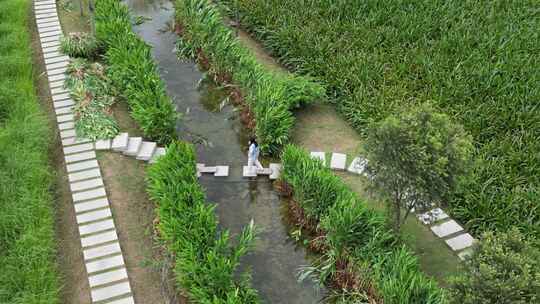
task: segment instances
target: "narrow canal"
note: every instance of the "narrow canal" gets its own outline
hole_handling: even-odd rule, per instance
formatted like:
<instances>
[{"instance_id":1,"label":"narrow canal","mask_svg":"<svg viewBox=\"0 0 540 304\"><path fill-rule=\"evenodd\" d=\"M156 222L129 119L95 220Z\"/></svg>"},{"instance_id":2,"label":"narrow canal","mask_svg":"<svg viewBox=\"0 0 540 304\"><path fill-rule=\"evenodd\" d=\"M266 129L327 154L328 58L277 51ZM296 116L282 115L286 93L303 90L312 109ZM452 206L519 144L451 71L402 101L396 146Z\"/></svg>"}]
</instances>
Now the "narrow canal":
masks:
<instances>
[{"instance_id":1,"label":"narrow canal","mask_svg":"<svg viewBox=\"0 0 540 304\"><path fill-rule=\"evenodd\" d=\"M252 181L242 178L241 168L247 161L246 153L247 135L233 107L223 102L226 98L223 92L210 81L204 81L204 75L193 62L181 62L176 56L174 48L177 37L171 31L174 20L174 6L167 0L127 0L126 2L135 16L144 16L147 20L134 28L137 32L153 49L153 55L159 66L161 77L165 81L168 93L173 99L183 117L177 127L179 137L195 143L197 148L198 162L210 165L229 165L231 169L228 178L208 176L201 177L201 183L206 188L208 199L217 204L217 213L221 226L236 234L253 219L259 230L258 237L254 251L243 259L243 268L252 269L253 285L259 292L264 303L318 303L324 295L318 291L314 282L297 282L297 274L299 267L310 264L304 248L296 246L294 241L287 235L288 228L284 210L284 203L273 190L271 184L265 176Z\"/></svg>"}]
</instances>

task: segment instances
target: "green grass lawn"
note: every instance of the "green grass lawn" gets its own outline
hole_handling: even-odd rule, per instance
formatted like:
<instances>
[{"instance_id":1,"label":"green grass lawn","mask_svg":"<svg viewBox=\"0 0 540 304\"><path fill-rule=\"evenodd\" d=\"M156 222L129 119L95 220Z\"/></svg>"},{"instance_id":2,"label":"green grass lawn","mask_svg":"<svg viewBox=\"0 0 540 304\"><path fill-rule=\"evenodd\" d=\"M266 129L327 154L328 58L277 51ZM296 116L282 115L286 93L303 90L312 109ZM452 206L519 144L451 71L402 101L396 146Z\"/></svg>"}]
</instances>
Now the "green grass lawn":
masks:
<instances>
[{"instance_id":1,"label":"green grass lawn","mask_svg":"<svg viewBox=\"0 0 540 304\"><path fill-rule=\"evenodd\" d=\"M31 0L0 0L0 61L2 65L0 72L0 263L0 303L58 303L59 280L55 263L56 246L54 237L51 186L51 169L48 163L48 151L51 135L47 120L38 103L35 92L29 31Z\"/></svg>"}]
</instances>

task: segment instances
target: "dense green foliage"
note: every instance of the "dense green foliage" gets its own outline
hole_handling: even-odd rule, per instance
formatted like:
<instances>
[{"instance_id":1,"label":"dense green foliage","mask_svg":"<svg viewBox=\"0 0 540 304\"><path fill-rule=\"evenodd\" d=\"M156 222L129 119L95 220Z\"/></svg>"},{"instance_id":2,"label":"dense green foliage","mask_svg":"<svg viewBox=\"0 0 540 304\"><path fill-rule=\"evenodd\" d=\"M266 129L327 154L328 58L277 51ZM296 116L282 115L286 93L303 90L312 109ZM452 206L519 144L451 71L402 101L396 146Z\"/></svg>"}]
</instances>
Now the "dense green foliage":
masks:
<instances>
[{"instance_id":1,"label":"dense green foliage","mask_svg":"<svg viewBox=\"0 0 540 304\"><path fill-rule=\"evenodd\" d=\"M105 58L109 66L106 73L127 101L130 107L132 116L139 124L146 137L156 140L162 144L166 144L176 137L175 132L177 114L175 108L167 94L156 65L152 58L150 47L141 40L132 30L130 13L125 5L116 0L97 0L95 11L95 25L97 42L106 49Z\"/></svg>"},{"instance_id":2,"label":"dense green foliage","mask_svg":"<svg viewBox=\"0 0 540 304\"><path fill-rule=\"evenodd\" d=\"M113 88L110 84L110 80L106 77L105 68L99 63L90 63L84 59L80 58L72 60L68 66L67 71L66 87L70 89L71 96L75 103L74 112L76 116L75 128L78 136L82 138L87 138L93 140L112 138L118 134L119 130L117 122L110 114L110 108L115 101Z\"/></svg>"},{"instance_id":3,"label":"dense green foliage","mask_svg":"<svg viewBox=\"0 0 540 304\"><path fill-rule=\"evenodd\" d=\"M435 111L431 105L426 104L400 111L368 126L367 137L363 145L368 161L367 170L370 175L373 187L381 192L384 201L390 205L388 209L393 211L395 229L398 231L412 209L423 210L430 208L433 204L440 205L449 200L451 194L457 188L459 179L463 176L467 169L473 148L470 136L466 135L462 126L453 123L447 115ZM400 215L405 208L405 216Z\"/></svg>"},{"instance_id":4,"label":"dense green foliage","mask_svg":"<svg viewBox=\"0 0 540 304\"><path fill-rule=\"evenodd\" d=\"M195 303L213 303L242 304L259 303L257 292L250 287L250 276L245 272L240 279L236 279L239 260L249 249L252 245L254 234L253 224L245 228L232 246L228 230L218 229L218 222L214 213L215 205L206 202L204 192L198 181L193 146L183 142L174 142L166 148L168 152L149 168L148 175L148 191L152 200L156 202L159 221L158 228L160 236L175 259L175 272L177 280L179 286L188 293L190 299Z\"/></svg>"},{"instance_id":5,"label":"dense green foliage","mask_svg":"<svg viewBox=\"0 0 540 304\"><path fill-rule=\"evenodd\" d=\"M524 304L540 302L540 251L517 230L513 229L507 232L496 235L489 233L484 234L481 241L466 266L468 270L454 280L452 288L453 302L457 304L482 304L501 303Z\"/></svg>"},{"instance_id":6,"label":"dense green foliage","mask_svg":"<svg viewBox=\"0 0 540 304\"><path fill-rule=\"evenodd\" d=\"M33 81L32 56L27 25L31 0L0 0L0 61L2 65L0 72L0 297L0 303L25 304L50 304L59 303L58 291L60 286L55 263L56 246L54 238L54 223L52 195L49 191L52 184L51 169L48 165L48 149L52 135L47 121L37 101Z\"/></svg>"},{"instance_id":7,"label":"dense green foliage","mask_svg":"<svg viewBox=\"0 0 540 304\"><path fill-rule=\"evenodd\" d=\"M318 223L318 228L325 232L324 244L326 248L322 260L318 263L316 272L323 283L330 278L340 277L338 272L345 270L339 266L347 264L346 271L353 272L357 278L348 290L342 290L345 303L358 303L359 292L364 297L373 296L370 286L374 286L375 292L385 303L446 303L444 293L434 282L421 273L416 259L394 235L387 226L385 217L380 213L372 210L361 200L336 176L318 160L313 160L307 152L294 146L287 146L282 155L283 166L282 179L292 186L294 200L300 204L309 219Z\"/></svg>"},{"instance_id":8,"label":"dense green foliage","mask_svg":"<svg viewBox=\"0 0 540 304\"><path fill-rule=\"evenodd\" d=\"M67 36L61 38L60 48L63 53L73 58L78 57L88 58L95 57L98 52L98 44L94 36L87 33L81 32L83 33L71 33Z\"/></svg>"},{"instance_id":9,"label":"dense green foliage","mask_svg":"<svg viewBox=\"0 0 540 304\"><path fill-rule=\"evenodd\" d=\"M239 9L242 25L252 32L275 55L286 65L299 73L314 76L325 84L338 109L358 131L363 132L366 123L381 119L405 104L416 104L431 101L458 120L474 138L476 160L471 175L461 193L457 194L451 202L453 215L477 232L495 229L503 231L517 225L527 234L540 235L539 189L540 183L540 106L540 55L540 33L539 2L534 0L513 1L497 0L430 1L404 0L380 1L376 0L358 1L312 0L307 1L285 0L220 0L234 10Z\"/></svg>"},{"instance_id":10,"label":"dense green foliage","mask_svg":"<svg viewBox=\"0 0 540 304\"><path fill-rule=\"evenodd\" d=\"M255 132L261 144L261 150L266 153L275 153L285 144L289 141L290 133L294 123L294 118L290 110L322 98L326 92L322 86L313 82L311 78L296 76L290 74L274 72L258 63L253 53L241 44L230 29L224 25L223 17L213 2L208 0L177 0L176 5L176 21L183 26L183 37L180 43L182 51L196 54L200 49L208 59L213 73L221 73L232 77L233 83L240 86L248 104L255 117Z\"/></svg>"}]
</instances>

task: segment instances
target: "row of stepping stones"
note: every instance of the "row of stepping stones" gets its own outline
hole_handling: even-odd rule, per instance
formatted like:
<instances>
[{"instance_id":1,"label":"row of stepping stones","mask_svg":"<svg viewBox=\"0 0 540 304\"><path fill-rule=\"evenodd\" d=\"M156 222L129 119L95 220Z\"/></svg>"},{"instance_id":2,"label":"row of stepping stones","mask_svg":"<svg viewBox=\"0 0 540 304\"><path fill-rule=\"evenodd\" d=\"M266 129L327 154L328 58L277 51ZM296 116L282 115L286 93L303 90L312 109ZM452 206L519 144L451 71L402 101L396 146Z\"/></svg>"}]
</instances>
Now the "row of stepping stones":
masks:
<instances>
[{"instance_id":1,"label":"row of stepping stones","mask_svg":"<svg viewBox=\"0 0 540 304\"><path fill-rule=\"evenodd\" d=\"M76 137L73 110L74 103L64 85L65 73L70 58L61 53L59 49L62 32L57 13L55 0L35 0L34 4L36 20L50 90L59 130L73 203L82 251L82 255L90 289L90 296L92 303L113 304L133 304L134 302L126 268L118 236L96 156L94 143L87 139L80 139Z\"/></svg>"},{"instance_id":2,"label":"row of stepping stones","mask_svg":"<svg viewBox=\"0 0 540 304\"><path fill-rule=\"evenodd\" d=\"M428 225L433 233L438 237L444 239L445 243L455 252L461 260L467 259L472 253L472 246L476 241L470 234L465 231L463 227L459 225L456 221L450 218L448 214L438 207L428 211L417 215L417 217L423 224ZM346 170L352 173L367 175L365 169L368 162L367 159L360 157L355 157ZM329 166L333 170L345 170L347 161L347 155L340 153L332 153ZM321 160L323 164L327 165L325 152L310 152L313 158Z\"/></svg>"},{"instance_id":3,"label":"row of stepping stones","mask_svg":"<svg viewBox=\"0 0 540 304\"><path fill-rule=\"evenodd\" d=\"M140 137L130 137L128 133L122 132L112 139L103 139L95 142L95 150L111 150L122 153L128 156L132 156L139 160L146 161L153 164L159 157L165 155L166 149L162 147L158 147L156 142L149 141L145 141Z\"/></svg>"}]
</instances>

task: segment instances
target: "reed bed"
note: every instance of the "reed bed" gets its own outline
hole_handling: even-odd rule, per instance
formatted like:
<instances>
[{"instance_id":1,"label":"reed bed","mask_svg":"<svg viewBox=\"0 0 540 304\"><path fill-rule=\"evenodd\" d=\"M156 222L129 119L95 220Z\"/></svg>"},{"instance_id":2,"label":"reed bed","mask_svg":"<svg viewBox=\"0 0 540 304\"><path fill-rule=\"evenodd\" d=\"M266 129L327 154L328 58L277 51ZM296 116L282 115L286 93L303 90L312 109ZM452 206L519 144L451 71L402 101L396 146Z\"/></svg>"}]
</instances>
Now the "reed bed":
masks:
<instances>
[{"instance_id":1,"label":"reed bed","mask_svg":"<svg viewBox=\"0 0 540 304\"><path fill-rule=\"evenodd\" d=\"M59 294L60 282L55 259L57 246L54 235L53 199L50 190L52 183L52 171L48 163L48 152L52 136L47 119L39 105L35 92L32 63L32 54L28 27L31 1L23 0L0 0L0 61L2 65L0 72L0 263L0 303L52 303L59 303Z\"/></svg>"}]
</instances>

